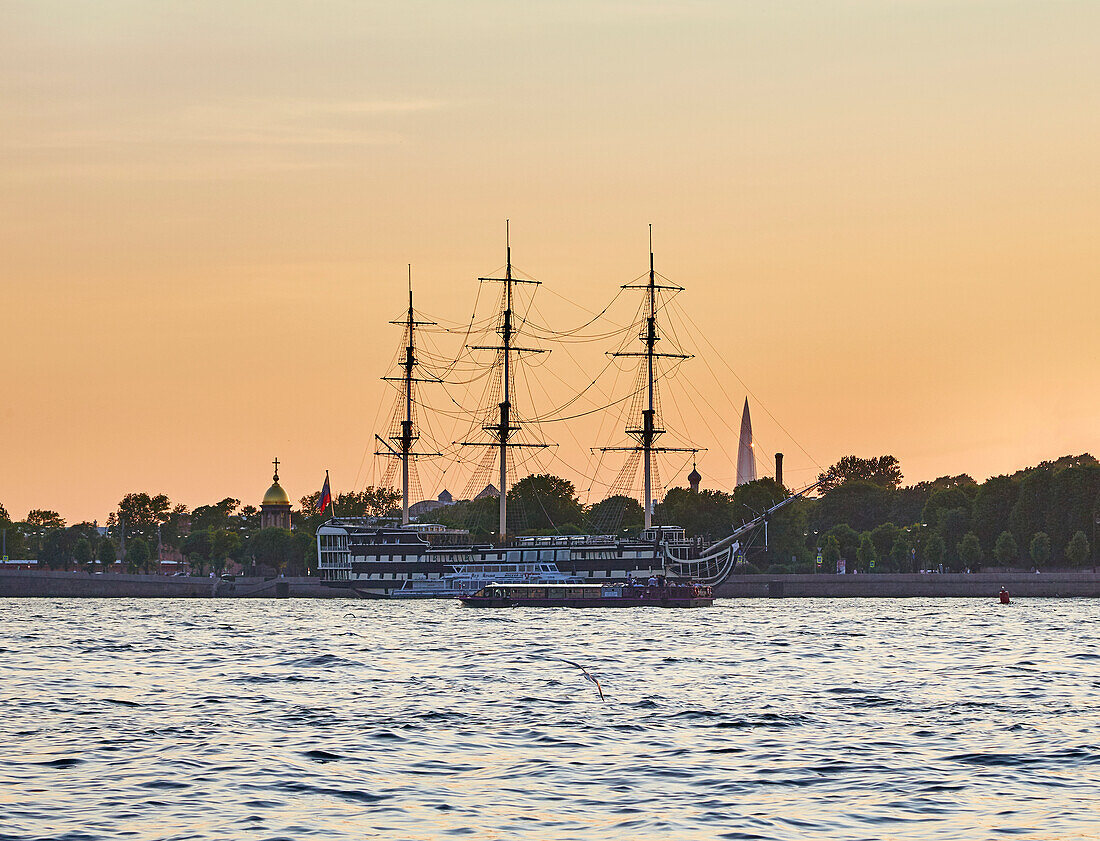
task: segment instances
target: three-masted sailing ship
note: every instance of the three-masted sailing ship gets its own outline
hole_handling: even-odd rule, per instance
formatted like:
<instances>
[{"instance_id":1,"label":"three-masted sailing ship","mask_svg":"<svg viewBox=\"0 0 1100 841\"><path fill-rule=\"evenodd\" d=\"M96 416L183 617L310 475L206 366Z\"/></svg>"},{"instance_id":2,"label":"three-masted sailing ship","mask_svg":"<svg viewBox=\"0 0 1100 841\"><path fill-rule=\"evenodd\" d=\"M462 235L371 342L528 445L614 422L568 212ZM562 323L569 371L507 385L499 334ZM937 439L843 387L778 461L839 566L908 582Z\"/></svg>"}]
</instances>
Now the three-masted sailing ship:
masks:
<instances>
[{"instance_id":1,"label":"three-masted sailing ship","mask_svg":"<svg viewBox=\"0 0 1100 841\"><path fill-rule=\"evenodd\" d=\"M608 534L509 536L508 503L510 452L517 447L545 448L548 444L517 439L521 426L514 404L514 363L517 355L545 352L517 341L524 319L515 311L515 289L538 281L516 276L508 241L503 277L485 277L477 280L502 285L501 307L496 328L499 344L465 346L471 351L492 351L499 376L492 393L501 397L492 418L481 424L484 439L462 441L460 445L495 450L498 471L499 519L495 540L477 543L468 531L428 522L414 522L410 514L410 469L417 459L439 454L418 451L416 388L423 383L440 382L439 378L423 371L417 356L416 329L433 323L419 320L414 309L410 268L409 304L404 318L390 323L405 327L399 375L382 378L396 384L399 397L389 437L375 436L382 448L375 454L392 458L401 475L401 524L363 518L331 518L316 531L320 577L333 585L350 587L365 595L385 595L409 586L410 582L444 581L460 576L485 580L562 575L595 583L647 579L655 575L717 585L731 573L741 541L793 496L733 531L724 539L705 547L687 539L683 527L653 524L654 455L661 452L697 452L694 448L661 447L657 442L663 432L659 415L657 364L662 359L687 360L688 354L659 350L659 294L682 290L656 274L651 239L648 275L621 288L644 293L641 350L614 352L612 356L639 359L640 410L625 430L630 446L599 448L604 452L626 452L642 466L644 527L633 537Z\"/></svg>"}]
</instances>

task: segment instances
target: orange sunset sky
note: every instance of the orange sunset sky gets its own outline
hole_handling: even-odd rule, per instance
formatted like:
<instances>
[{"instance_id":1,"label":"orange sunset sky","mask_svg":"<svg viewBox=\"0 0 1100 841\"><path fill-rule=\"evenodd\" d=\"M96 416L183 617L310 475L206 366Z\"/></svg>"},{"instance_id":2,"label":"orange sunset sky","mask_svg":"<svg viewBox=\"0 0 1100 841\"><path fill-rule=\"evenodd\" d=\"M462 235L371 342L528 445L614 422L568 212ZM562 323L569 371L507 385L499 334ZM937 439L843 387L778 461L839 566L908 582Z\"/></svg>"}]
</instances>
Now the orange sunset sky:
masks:
<instances>
[{"instance_id":1,"label":"orange sunset sky","mask_svg":"<svg viewBox=\"0 0 1100 841\"><path fill-rule=\"evenodd\" d=\"M288 2L5 2L0 5L0 501L17 520L31 508L55 508L70 522L106 517L126 491L162 492L190 507L233 496L258 505L277 454L292 499L318 489L327 468L337 493L378 480L372 437L384 429L392 389L380 381L398 345L408 262L420 310L452 324L470 319L478 282L504 264L504 219L510 219L514 264L544 284L535 295L538 323L566 331L581 324L648 268L647 225L653 223L657 270L682 286L674 332L697 358L683 364L665 390L665 417L677 440L699 444L704 487L731 488L741 403L749 391L762 468L782 449L790 485L801 485L844 454L898 456L908 482L965 472L980 479L1065 454L1100 451L1100 48L1100 3L1051 0L802 0L798 2ZM567 476L594 502L616 474L610 456L597 476L589 447L613 444L616 420L594 414L542 430L561 445L530 465ZM563 403L603 365L616 338L557 349L532 369L517 404L528 416ZM422 466L424 492L462 491L469 471L462 463ZM605 333L633 318L636 299L621 295L609 312ZM691 463L671 456L662 464L663 484L680 483ZM447 415L433 427L446 444L465 433ZM456 354L462 336L432 335L440 354ZM463 386L422 396L451 409ZM605 388L630 388L629 373Z\"/></svg>"}]
</instances>

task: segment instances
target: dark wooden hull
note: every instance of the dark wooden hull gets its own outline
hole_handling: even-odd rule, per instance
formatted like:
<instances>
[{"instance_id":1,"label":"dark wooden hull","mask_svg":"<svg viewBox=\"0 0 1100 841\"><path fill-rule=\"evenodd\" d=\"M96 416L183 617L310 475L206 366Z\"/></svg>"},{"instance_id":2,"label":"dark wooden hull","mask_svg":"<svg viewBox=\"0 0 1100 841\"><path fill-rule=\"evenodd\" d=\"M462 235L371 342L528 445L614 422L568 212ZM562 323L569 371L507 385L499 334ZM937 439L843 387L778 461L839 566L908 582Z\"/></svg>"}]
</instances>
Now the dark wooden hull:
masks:
<instances>
[{"instance_id":1,"label":"dark wooden hull","mask_svg":"<svg viewBox=\"0 0 1100 841\"><path fill-rule=\"evenodd\" d=\"M521 599L475 596L459 597L464 605L472 607L553 607L598 608L662 607L675 608L706 607L713 605L713 597L663 597L659 596L579 598L574 599L559 597Z\"/></svg>"}]
</instances>

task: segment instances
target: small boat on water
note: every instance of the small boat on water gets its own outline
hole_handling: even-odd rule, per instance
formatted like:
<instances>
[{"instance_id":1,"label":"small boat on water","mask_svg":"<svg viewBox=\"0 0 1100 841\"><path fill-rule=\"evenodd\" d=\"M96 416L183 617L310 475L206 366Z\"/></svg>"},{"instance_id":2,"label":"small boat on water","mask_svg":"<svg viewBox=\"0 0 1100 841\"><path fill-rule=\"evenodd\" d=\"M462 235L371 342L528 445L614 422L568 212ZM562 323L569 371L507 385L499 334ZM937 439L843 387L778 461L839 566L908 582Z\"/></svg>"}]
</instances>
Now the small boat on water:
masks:
<instances>
[{"instance_id":1,"label":"small boat on water","mask_svg":"<svg viewBox=\"0 0 1100 841\"><path fill-rule=\"evenodd\" d=\"M666 582L660 585L624 584L507 584L493 583L471 594L458 597L464 605L472 607L511 607L518 606L541 607L615 608L630 607L702 607L713 605L713 591L711 586L698 584Z\"/></svg>"}]
</instances>

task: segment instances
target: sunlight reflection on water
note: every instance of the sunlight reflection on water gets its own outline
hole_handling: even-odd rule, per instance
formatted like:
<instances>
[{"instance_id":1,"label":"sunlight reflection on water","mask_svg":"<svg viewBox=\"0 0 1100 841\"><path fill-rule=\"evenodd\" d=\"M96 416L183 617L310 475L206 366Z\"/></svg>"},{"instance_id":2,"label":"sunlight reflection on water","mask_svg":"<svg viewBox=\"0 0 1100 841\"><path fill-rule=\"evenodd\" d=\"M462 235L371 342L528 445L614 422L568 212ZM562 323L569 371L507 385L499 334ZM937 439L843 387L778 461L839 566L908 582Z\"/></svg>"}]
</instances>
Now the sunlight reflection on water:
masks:
<instances>
[{"instance_id":1,"label":"sunlight reflection on water","mask_svg":"<svg viewBox=\"0 0 1100 841\"><path fill-rule=\"evenodd\" d=\"M1095 837L1100 830L1094 811L1100 755L1094 730L1100 714L1100 651L1095 601L1035 599L1004 607L991 600L732 600L694 611L471 610L449 602L66 600L0 600L3 723L0 838L11 839L535 838L974 838L1008 834L1027 839ZM556 657L580 661L601 679L606 703L582 674Z\"/></svg>"}]
</instances>

